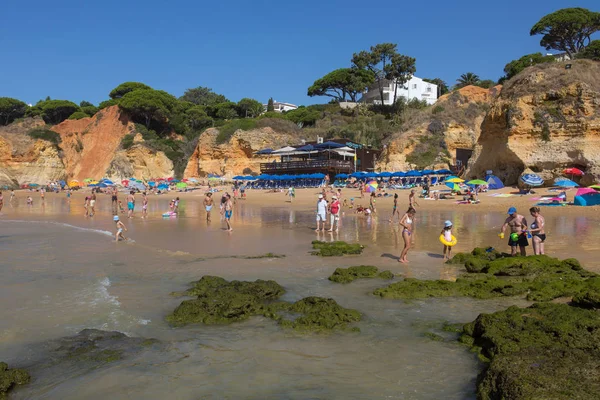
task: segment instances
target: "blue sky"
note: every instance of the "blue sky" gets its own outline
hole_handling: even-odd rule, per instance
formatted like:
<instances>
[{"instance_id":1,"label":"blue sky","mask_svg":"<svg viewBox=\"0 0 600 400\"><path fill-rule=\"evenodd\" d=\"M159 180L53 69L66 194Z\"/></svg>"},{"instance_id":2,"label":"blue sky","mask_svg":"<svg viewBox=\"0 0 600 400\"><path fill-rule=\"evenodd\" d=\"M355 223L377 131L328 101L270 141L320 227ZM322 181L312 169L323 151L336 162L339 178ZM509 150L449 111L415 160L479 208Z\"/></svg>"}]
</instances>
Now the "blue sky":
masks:
<instances>
[{"instance_id":1,"label":"blue sky","mask_svg":"<svg viewBox=\"0 0 600 400\"><path fill-rule=\"evenodd\" d=\"M333 69L350 66L352 54L378 43L387 42L397 43L399 52L417 58L417 77L440 77L452 85L460 74L473 71L482 78L499 79L506 63L525 54L545 50L539 47L539 37L529 37L530 27L547 13L566 7L582 7L600 11L597 0L505 0L499 3L469 0L391 1L370 2L351 0L262 1L132 0L90 2L83 0L33 1L3 0L0 29L0 96L14 97L30 103L46 97L97 103L108 98L109 91L123 81L139 81L179 96L189 87L207 86L236 102L243 97L251 97L263 102L269 98L299 104L312 104L329 100L306 97L306 89L312 82Z\"/></svg>"}]
</instances>

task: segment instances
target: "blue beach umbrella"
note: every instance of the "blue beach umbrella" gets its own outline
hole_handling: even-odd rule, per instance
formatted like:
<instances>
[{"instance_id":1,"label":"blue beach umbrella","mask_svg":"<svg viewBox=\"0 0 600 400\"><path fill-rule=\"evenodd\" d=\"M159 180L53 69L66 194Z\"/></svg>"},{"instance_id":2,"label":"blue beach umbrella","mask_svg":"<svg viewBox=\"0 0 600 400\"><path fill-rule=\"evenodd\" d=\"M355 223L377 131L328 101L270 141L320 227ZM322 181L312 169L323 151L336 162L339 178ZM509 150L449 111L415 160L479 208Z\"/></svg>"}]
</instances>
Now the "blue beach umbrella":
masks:
<instances>
[{"instance_id":1,"label":"blue beach umbrella","mask_svg":"<svg viewBox=\"0 0 600 400\"><path fill-rule=\"evenodd\" d=\"M422 174L421 172L416 170L411 170L413 171L409 171L404 175L407 177L418 177L422 176Z\"/></svg>"},{"instance_id":2,"label":"blue beach umbrella","mask_svg":"<svg viewBox=\"0 0 600 400\"><path fill-rule=\"evenodd\" d=\"M452 173L453 172L447 169L440 169L435 171L435 174L442 175L451 175Z\"/></svg>"},{"instance_id":3,"label":"blue beach umbrella","mask_svg":"<svg viewBox=\"0 0 600 400\"><path fill-rule=\"evenodd\" d=\"M397 171L399 172L395 172L391 175L393 175L393 177L406 177L406 173L401 171Z\"/></svg>"},{"instance_id":4,"label":"blue beach umbrella","mask_svg":"<svg viewBox=\"0 0 600 400\"><path fill-rule=\"evenodd\" d=\"M382 172L377 175L380 177L391 177L394 175L390 172Z\"/></svg>"},{"instance_id":5,"label":"blue beach umbrella","mask_svg":"<svg viewBox=\"0 0 600 400\"><path fill-rule=\"evenodd\" d=\"M424 175L430 175L435 174L435 171L427 169L420 172Z\"/></svg>"},{"instance_id":6,"label":"blue beach umbrella","mask_svg":"<svg viewBox=\"0 0 600 400\"><path fill-rule=\"evenodd\" d=\"M544 181L539 175L535 174L525 174L520 177L520 178L522 182L529 186L540 186L544 184Z\"/></svg>"},{"instance_id":7,"label":"blue beach umbrella","mask_svg":"<svg viewBox=\"0 0 600 400\"><path fill-rule=\"evenodd\" d=\"M556 178L554 181L555 186L563 188L572 188L580 186L575 182L569 179L565 178Z\"/></svg>"}]
</instances>

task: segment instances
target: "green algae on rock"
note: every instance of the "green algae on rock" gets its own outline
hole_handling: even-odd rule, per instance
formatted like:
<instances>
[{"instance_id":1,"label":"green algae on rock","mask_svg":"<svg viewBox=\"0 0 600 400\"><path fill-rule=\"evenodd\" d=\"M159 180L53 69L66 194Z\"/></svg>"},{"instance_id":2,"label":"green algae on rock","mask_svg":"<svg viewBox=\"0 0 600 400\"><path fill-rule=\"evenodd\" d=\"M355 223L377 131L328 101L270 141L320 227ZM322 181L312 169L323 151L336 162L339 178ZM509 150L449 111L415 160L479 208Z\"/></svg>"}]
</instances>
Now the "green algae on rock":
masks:
<instances>
[{"instance_id":1,"label":"green algae on rock","mask_svg":"<svg viewBox=\"0 0 600 400\"><path fill-rule=\"evenodd\" d=\"M429 281L425 280L407 279L376 290L374 294L385 298L406 299L437 297L456 297L463 296L484 299L510 296L525 295L528 301L548 301L561 297L571 297L587 291L590 298L596 293L600 296L600 286L595 278L599 276L583 269L575 259L560 260L546 256L506 257L498 252L475 249L471 254L459 253L450 261L454 263L463 262L468 273L464 274L454 282L441 280Z\"/></svg>"},{"instance_id":2,"label":"green algae on rock","mask_svg":"<svg viewBox=\"0 0 600 400\"><path fill-rule=\"evenodd\" d=\"M0 362L0 399L5 398L6 394L17 385L22 385L28 383L30 380L30 376L28 372L23 369L9 368L7 363Z\"/></svg>"},{"instance_id":3,"label":"green algae on rock","mask_svg":"<svg viewBox=\"0 0 600 400\"><path fill-rule=\"evenodd\" d=\"M572 304L579 307L586 308L600 309L600 277L592 277L587 282L586 288L578 294L573 297Z\"/></svg>"},{"instance_id":4,"label":"green algae on rock","mask_svg":"<svg viewBox=\"0 0 600 400\"><path fill-rule=\"evenodd\" d=\"M319 297L308 297L294 303L275 301L286 292L280 285L273 281L258 280L254 282L236 281L229 282L222 278L213 276L204 276L183 294L198 297L195 299L183 301L166 320L175 325L183 325L193 323L216 324L225 324L245 320L252 316L260 315L276 320L281 326L298 330L320 332L347 328L348 323L360 320L361 315L358 311L343 308L332 299L327 299Z\"/></svg>"},{"instance_id":5,"label":"green algae on rock","mask_svg":"<svg viewBox=\"0 0 600 400\"><path fill-rule=\"evenodd\" d=\"M193 283L193 287L184 293L189 296L197 296L196 299L183 301L167 319L171 324L180 325L194 323L217 324L225 324L246 319L253 315L258 315L262 313L267 301L275 300L285 293L284 289L274 281L268 281L258 280L254 282L238 281L227 281L223 278L212 276L204 276L198 281Z\"/></svg>"},{"instance_id":6,"label":"green algae on rock","mask_svg":"<svg viewBox=\"0 0 600 400\"><path fill-rule=\"evenodd\" d=\"M356 254L361 254L364 248L365 247L357 243L350 244L346 242L342 241L327 242L319 241L313 241L312 244L314 250L311 254L320 256L324 257L335 256L341 256L347 254L351 255Z\"/></svg>"},{"instance_id":7,"label":"green algae on rock","mask_svg":"<svg viewBox=\"0 0 600 400\"><path fill-rule=\"evenodd\" d=\"M334 300L330 298L314 297L308 297L291 304L283 309L286 313L294 315L294 318L287 318L280 314L275 318L281 326L295 329L301 331L321 332L335 330L343 330L347 329L349 323L361 320L361 315L358 311L351 309L347 309L341 306ZM357 331L358 327L352 330Z\"/></svg>"},{"instance_id":8,"label":"green algae on rock","mask_svg":"<svg viewBox=\"0 0 600 400\"><path fill-rule=\"evenodd\" d=\"M471 323L465 325L460 340L481 355L482 360L490 360L490 365L478 378L478 398L487 400L503 398L510 399L586 399L600 398L600 324L600 315L595 311L582 309L565 304L547 303L537 303L528 308L511 307L506 310L491 314L481 314Z\"/></svg>"},{"instance_id":9,"label":"green algae on rock","mask_svg":"<svg viewBox=\"0 0 600 400\"><path fill-rule=\"evenodd\" d=\"M378 268L373 266L366 266L362 265L360 266L355 266L347 268L337 268L334 272L328 279L331 281L338 283L348 283L352 282L357 279L366 278L378 278L391 280L395 276L389 271L385 271L379 272Z\"/></svg>"}]
</instances>

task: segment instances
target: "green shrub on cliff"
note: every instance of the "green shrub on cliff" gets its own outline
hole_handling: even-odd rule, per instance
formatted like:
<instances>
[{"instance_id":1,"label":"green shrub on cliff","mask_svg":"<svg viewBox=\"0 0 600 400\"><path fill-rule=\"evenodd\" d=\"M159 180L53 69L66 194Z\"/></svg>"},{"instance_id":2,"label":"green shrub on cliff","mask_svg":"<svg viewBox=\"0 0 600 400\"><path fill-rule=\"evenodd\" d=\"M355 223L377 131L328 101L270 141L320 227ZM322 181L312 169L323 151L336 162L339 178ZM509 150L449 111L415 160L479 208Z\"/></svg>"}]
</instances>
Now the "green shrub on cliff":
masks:
<instances>
[{"instance_id":1,"label":"green shrub on cliff","mask_svg":"<svg viewBox=\"0 0 600 400\"><path fill-rule=\"evenodd\" d=\"M27 104L19 100L7 97L0 97L0 125L7 125L11 123L16 119L21 118L24 116L28 108Z\"/></svg>"},{"instance_id":2,"label":"green shrub on cliff","mask_svg":"<svg viewBox=\"0 0 600 400\"><path fill-rule=\"evenodd\" d=\"M233 135L237 130L242 130L246 131L251 130L256 128L257 126L256 120L252 119L235 119L225 123L223 126L218 127L219 133L216 139L217 144L221 144L227 142Z\"/></svg>"},{"instance_id":3,"label":"green shrub on cliff","mask_svg":"<svg viewBox=\"0 0 600 400\"><path fill-rule=\"evenodd\" d=\"M38 127L40 128L35 128L31 130L27 133L31 138L45 140L51 142L55 144L59 144L61 142L61 138L59 134L47 128L43 127Z\"/></svg>"},{"instance_id":4,"label":"green shrub on cliff","mask_svg":"<svg viewBox=\"0 0 600 400\"><path fill-rule=\"evenodd\" d=\"M85 113L81 111L77 111L70 115L68 119L71 120L78 120L83 118L87 118L90 116Z\"/></svg>"}]
</instances>

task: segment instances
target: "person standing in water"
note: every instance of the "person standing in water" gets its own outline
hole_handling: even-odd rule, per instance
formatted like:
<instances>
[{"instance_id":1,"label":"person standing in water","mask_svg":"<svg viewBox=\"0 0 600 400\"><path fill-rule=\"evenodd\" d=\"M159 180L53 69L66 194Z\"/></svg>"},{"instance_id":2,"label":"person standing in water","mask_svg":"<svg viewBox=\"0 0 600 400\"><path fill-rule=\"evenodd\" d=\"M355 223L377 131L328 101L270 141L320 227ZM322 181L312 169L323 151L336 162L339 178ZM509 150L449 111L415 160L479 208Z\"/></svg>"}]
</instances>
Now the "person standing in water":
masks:
<instances>
[{"instance_id":1,"label":"person standing in water","mask_svg":"<svg viewBox=\"0 0 600 400\"><path fill-rule=\"evenodd\" d=\"M517 256L517 247L519 247L521 256L526 256L526 247L529 245L525 231L526 231L528 226L525 217L517 213L517 209L514 207L510 207L508 211L509 216L501 227L500 238L504 238L504 234L507 227L510 227L510 231L511 233L509 237L508 244L511 248L511 256Z\"/></svg>"},{"instance_id":2,"label":"person standing in water","mask_svg":"<svg viewBox=\"0 0 600 400\"><path fill-rule=\"evenodd\" d=\"M211 211L213 206L213 202L212 193L208 192L205 197L204 200L203 204L205 208L206 212L206 218L207 222L211 222Z\"/></svg>"},{"instance_id":3,"label":"person standing in water","mask_svg":"<svg viewBox=\"0 0 600 400\"><path fill-rule=\"evenodd\" d=\"M444 225L444 229L441 231L441 235L443 235L445 241L449 243L452 242L452 228L453 226L451 221L447 220ZM452 246L444 245L443 253L444 257L444 261L448 260L451 258L451 254Z\"/></svg>"},{"instance_id":4,"label":"person standing in water","mask_svg":"<svg viewBox=\"0 0 600 400\"><path fill-rule=\"evenodd\" d=\"M90 199L90 205L91 211L89 216L91 217L94 216L95 212L96 196L96 194L94 190L92 190L92 193Z\"/></svg>"},{"instance_id":5,"label":"person standing in water","mask_svg":"<svg viewBox=\"0 0 600 400\"><path fill-rule=\"evenodd\" d=\"M135 193L132 189L127 197L128 217L129 219L133 218L134 209L135 205Z\"/></svg>"},{"instance_id":6,"label":"person standing in water","mask_svg":"<svg viewBox=\"0 0 600 400\"><path fill-rule=\"evenodd\" d=\"M0 191L0 212L2 211L4 199L3 196L2 191Z\"/></svg>"},{"instance_id":7,"label":"person standing in water","mask_svg":"<svg viewBox=\"0 0 600 400\"><path fill-rule=\"evenodd\" d=\"M544 229L545 222L545 218L541 215L539 207L532 207L529 211L534 220L531 225L529 231L532 236L532 243L535 256L536 255L541 255L545 254L544 244L546 239L545 228Z\"/></svg>"},{"instance_id":8,"label":"person standing in water","mask_svg":"<svg viewBox=\"0 0 600 400\"><path fill-rule=\"evenodd\" d=\"M116 223L116 227L117 231L115 235L116 242L118 242L120 238L123 240L127 240L127 239L123 234L123 230L127 231L128 230L116 214L113 218L113 219Z\"/></svg>"},{"instance_id":9,"label":"person standing in water","mask_svg":"<svg viewBox=\"0 0 600 400\"><path fill-rule=\"evenodd\" d=\"M90 200L89 196L86 196L84 200L84 203L85 215L83 216L88 217L89 215L89 204Z\"/></svg>"},{"instance_id":10,"label":"person standing in water","mask_svg":"<svg viewBox=\"0 0 600 400\"><path fill-rule=\"evenodd\" d=\"M375 205L376 201L376 196L375 192L372 192L370 196L370 202L369 207L372 213L376 213L376 209Z\"/></svg>"},{"instance_id":11,"label":"person standing in water","mask_svg":"<svg viewBox=\"0 0 600 400\"><path fill-rule=\"evenodd\" d=\"M293 201L294 196L295 198L295 189L292 187L291 186L288 190L288 194L290 202L291 204Z\"/></svg>"},{"instance_id":12,"label":"person standing in water","mask_svg":"<svg viewBox=\"0 0 600 400\"><path fill-rule=\"evenodd\" d=\"M227 231L231 232L232 230L231 224L230 221L232 215L233 207L233 203L229 194L228 193L226 197L227 199L223 208L224 212L225 220L227 227Z\"/></svg>"},{"instance_id":13,"label":"person standing in water","mask_svg":"<svg viewBox=\"0 0 600 400\"><path fill-rule=\"evenodd\" d=\"M317 214L316 218L317 226L315 230L317 232L321 231L319 230L325 231L326 220L327 208L327 202L324 198L322 194L318 194L317 210ZM322 229L320 229L320 225L322 222Z\"/></svg>"},{"instance_id":14,"label":"person standing in water","mask_svg":"<svg viewBox=\"0 0 600 400\"><path fill-rule=\"evenodd\" d=\"M399 197L397 193L394 194L393 204L393 208L392 215L389 220L389 222L393 222L394 217L399 214L397 210L398 201L398 197Z\"/></svg>"},{"instance_id":15,"label":"person standing in water","mask_svg":"<svg viewBox=\"0 0 600 400\"><path fill-rule=\"evenodd\" d=\"M419 205L416 200L416 193L415 189L412 189L409 195L409 206L410 208L414 208Z\"/></svg>"},{"instance_id":16,"label":"person standing in water","mask_svg":"<svg viewBox=\"0 0 600 400\"><path fill-rule=\"evenodd\" d=\"M336 227L335 231L338 232L339 230L339 222L340 218L339 216L341 207L339 199L338 199L336 195L332 196L332 202L330 206L330 228L327 232L333 232L334 228L334 223Z\"/></svg>"},{"instance_id":17,"label":"person standing in water","mask_svg":"<svg viewBox=\"0 0 600 400\"><path fill-rule=\"evenodd\" d=\"M10 201L10 203L12 203L14 198L16 198L16 194L15 194L14 190L11 190Z\"/></svg>"},{"instance_id":18,"label":"person standing in water","mask_svg":"<svg viewBox=\"0 0 600 400\"><path fill-rule=\"evenodd\" d=\"M45 192L44 188L41 188L40 191L41 201L44 202L45 200Z\"/></svg>"},{"instance_id":19,"label":"person standing in water","mask_svg":"<svg viewBox=\"0 0 600 400\"><path fill-rule=\"evenodd\" d=\"M142 211L142 218L147 218L148 214L147 210L148 208L148 202L147 193L145 192L143 192Z\"/></svg>"},{"instance_id":20,"label":"person standing in water","mask_svg":"<svg viewBox=\"0 0 600 400\"><path fill-rule=\"evenodd\" d=\"M402 233L402 237L404 242L404 248L398 261L402 263L408 263L407 254L410 248L414 233L415 218L416 210L410 206L409 208L400 221L400 225L403 227Z\"/></svg>"},{"instance_id":21,"label":"person standing in water","mask_svg":"<svg viewBox=\"0 0 600 400\"><path fill-rule=\"evenodd\" d=\"M118 198L118 190L115 185L115 187L112 188L111 199L111 205L114 212L117 213L118 209L118 203L119 205Z\"/></svg>"}]
</instances>

